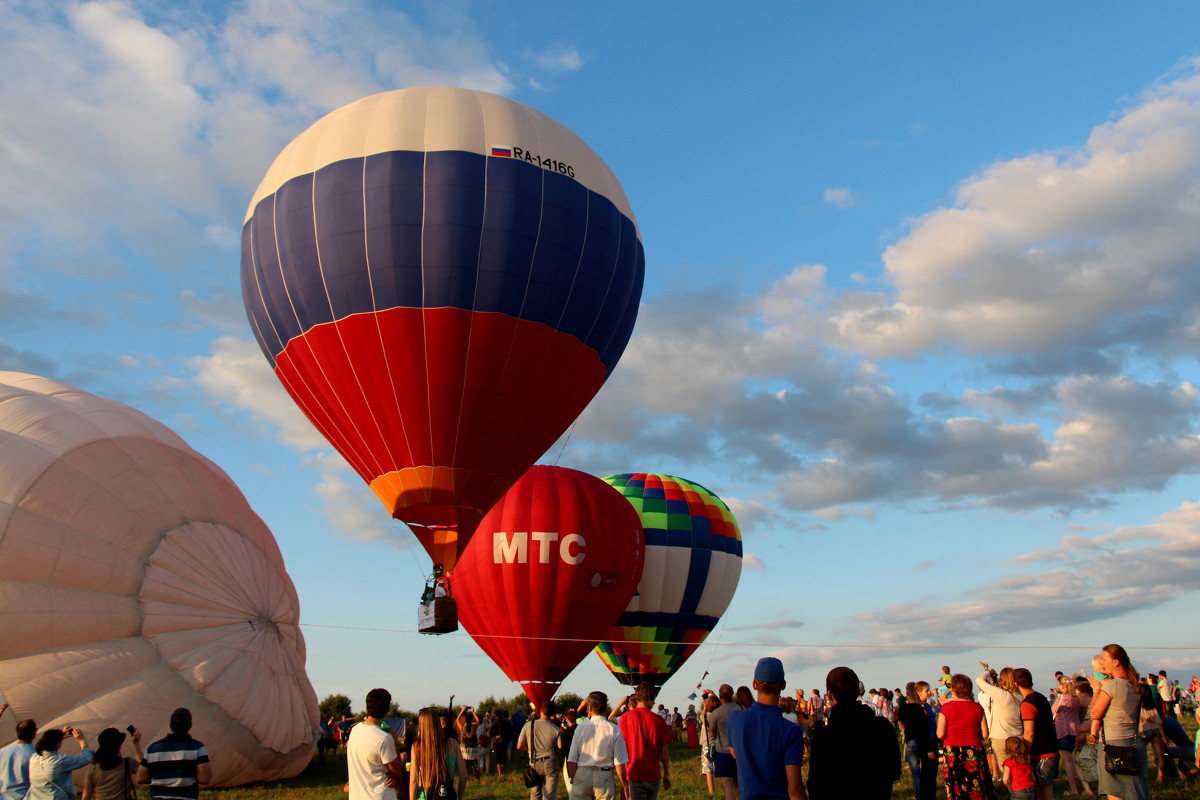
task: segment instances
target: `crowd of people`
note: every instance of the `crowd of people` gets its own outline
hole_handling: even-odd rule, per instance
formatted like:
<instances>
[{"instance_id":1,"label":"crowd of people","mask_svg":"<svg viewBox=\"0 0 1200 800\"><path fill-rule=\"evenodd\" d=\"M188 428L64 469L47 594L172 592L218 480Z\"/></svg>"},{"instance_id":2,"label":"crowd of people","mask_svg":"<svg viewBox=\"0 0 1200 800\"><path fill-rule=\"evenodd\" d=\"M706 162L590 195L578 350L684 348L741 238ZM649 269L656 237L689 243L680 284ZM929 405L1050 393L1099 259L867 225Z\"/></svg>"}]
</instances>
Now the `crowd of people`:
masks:
<instances>
[{"instance_id":1,"label":"crowd of people","mask_svg":"<svg viewBox=\"0 0 1200 800\"><path fill-rule=\"evenodd\" d=\"M200 788L212 781L211 763L205 746L190 735L192 717L187 707L174 710L169 720L170 734L141 750L141 733L131 725L123 731L113 727L103 729L96 737L97 746L92 749L82 729L70 726L40 730L34 719L23 719L16 723L16 741L0 749L0 800L71 800L77 797L74 771L84 769L82 800L133 800L137 786L147 787L151 800L197 800ZM70 737L80 747L77 755L60 752L61 746ZM136 758L126 758L123 750L127 735ZM0 719L9 707L7 703L0 707Z\"/></svg>"},{"instance_id":2,"label":"crowd of people","mask_svg":"<svg viewBox=\"0 0 1200 800\"><path fill-rule=\"evenodd\" d=\"M890 797L906 763L917 799L933 800L941 783L948 798L1049 800L1061 769L1070 793L1119 800L1149 799L1151 782L1200 776L1200 752L1178 719L1196 713L1197 678L1185 688L1162 672L1143 679L1119 645L1108 645L1094 658L1090 668L1075 675L1055 674L1045 695L1035 687L1032 671L1021 667L996 670L981 661L977 678L944 667L935 682L912 681L903 689L867 689L849 666L829 671L824 690L787 692L782 662L770 657L759 660L750 686L721 685L683 713L654 703L657 689L646 682L610 706L606 694L596 691L560 716L553 701L546 702L529 721L510 721L516 748L529 756L525 779L532 800L554 800L561 782L572 800L653 800L672 783L669 744L679 740L699 749L700 770L707 778L709 792L726 800L789 800ZM478 716L468 707L452 720L424 709L416 733L371 738L392 746L359 752L353 729L346 747L353 778L350 800L427 800L433 793L442 800L459 800L467 789L468 776L486 773L490 767L480 750L481 731L495 731L501 715Z\"/></svg>"},{"instance_id":3,"label":"crowd of people","mask_svg":"<svg viewBox=\"0 0 1200 800\"><path fill-rule=\"evenodd\" d=\"M1061 769L1071 795L1105 795L1111 800L1149 800L1151 783L1200 775L1200 745L1190 740L1179 720L1187 714L1199 715L1200 678L1182 686L1164 671L1142 677L1121 645L1111 644L1076 675L1055 674L1045 695L1035 688L1031 671L1021 667L996 670L984 661L976 678L943 666L937 681L910 681L904 689L866 689L852 668L836 667L826 675L825 692L796 690L789 697L782 662L771 656L758 660L751 685L703 690L699 705L684 712L655 705L657 688L646 682L610 706L607 695L597 690L563 714L551 699L529 716L500 709L481 715L467 705L454 717L427 707L413 720L387 719L392 697L384 688L368 692L363 719L322 720L320 753L346 751L349 800L462 800L472 777L504 773L512 750L528 756L524 779L532 800L555 800L561 782L572 800L656 800L660 791L672 787L670 745L677 740L700 750L699 763L710 793L726 800L789 800L890 797L906 763L917 800L934 800L940 779L950 800L1050 800ZM78 727L39 730L32 719L17 722L17 742L0 749L0 800L74 800L74 770L83 770L83 800L132 800L136 786L148 786L151 800L194 800L213 774L205 746L190 736L191 712L181 707L169 719L171 734L142 750L140 733L132 727L101 730L94 751ZM68 737L78 742L78 755L59 752ZM135 758L126 758L123 749L128 738Z\"/></svg>"}]
</instances>

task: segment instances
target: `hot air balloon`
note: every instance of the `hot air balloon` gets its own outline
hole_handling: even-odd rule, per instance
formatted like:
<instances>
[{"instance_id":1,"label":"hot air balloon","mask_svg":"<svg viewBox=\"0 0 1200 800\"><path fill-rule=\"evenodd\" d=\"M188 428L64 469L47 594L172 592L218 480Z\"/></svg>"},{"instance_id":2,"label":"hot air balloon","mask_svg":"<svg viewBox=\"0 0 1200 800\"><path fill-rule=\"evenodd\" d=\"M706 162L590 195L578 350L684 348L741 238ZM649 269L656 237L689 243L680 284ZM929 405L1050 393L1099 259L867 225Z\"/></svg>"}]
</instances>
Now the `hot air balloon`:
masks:
<instances>
[{"instance_id":1,"label":"hot air balloon","mask_svg":"<svg viewBox=\"0 0 1200 800\"><path fill-rule=\"evenodd\" d=\"M667 475L638 473L608 476L604 480L624 495L641 517L646 543L646 563L638 590L617 623L595 650L619 682L633 686L645 680L660 687L680 668L713 629L734 595L741 572L742 544L738 524L725 502L704 487L687 480Z\"/></svg>"},{"instance_id":2,"label":"hot air balloon","mask_svg":"<svg viewBox=\"0 0 1200 800\"><path fill-rule=\"evenodd\" d=\"M553 696L564 679L610 629L626 607L641 577L644 552L641 522L631 505L601 479L573 469L554 466L535 466L525 473L486 515L452 573L461 623L490 658L514 681L520 684L536 707Z\"/></svg>"},{"instance_id":3,"label":"hot air balloon","mask_svg":"<svg viewBox=\"0 0 1200 800\"><path fill-rule=\"evenodd\" d=\"M483 91L422 87L386 92L354 102L322 118L283 149L253 196L245 221L242 242L242 288L251 327L279 379L304 413L369 485L393 516L409 524L434 561L450 570L482 516L578 416L612 371L631 334L643 283L644 255L637 226L625 194L608 166L572 131L525 105Z\"/></svg>"},{"instance_id":4,"label":"hot air balloon","mask_svg":"<svg viewBox=\"0 0 1200 800\"><path fill-rule=\"evenodd\" d=\"M273 536L227 475L160 423L131 408L53 380L0 371L0 672L0 692L19 717L34 717L43 729L71 723L94 737L105 726L135 724L148 742L165 735L171 710L183 706L194 712L194 734L212 753L215 785L232 785L294 776L311 761L318 719L316 697L304 671L305 645L298 627L298 600ZM0 745L12 736L12 727L0 725Z\"/></svg>"}]
</instances>

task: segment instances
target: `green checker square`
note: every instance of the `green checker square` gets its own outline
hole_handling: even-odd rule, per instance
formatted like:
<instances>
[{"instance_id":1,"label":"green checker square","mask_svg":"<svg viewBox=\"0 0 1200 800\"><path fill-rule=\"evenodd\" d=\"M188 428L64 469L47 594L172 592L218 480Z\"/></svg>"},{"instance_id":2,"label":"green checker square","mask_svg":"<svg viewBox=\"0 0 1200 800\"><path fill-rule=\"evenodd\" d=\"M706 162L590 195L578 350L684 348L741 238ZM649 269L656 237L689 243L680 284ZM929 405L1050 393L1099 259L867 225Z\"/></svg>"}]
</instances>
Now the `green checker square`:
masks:
<instances>
[{"instance_id":1,"label":"green checker square","mask_svg":"<svg viewBox=\"0 0 1200 800\"><path fill-rule=\"evenodd\" d=\"M650 530L652 529L667 530L670 523L670 516L664 511L655 512L642 510L641 515L642 525L644 529Z\"/></svg>"},{"instance_id":2,"label":"green checker square","mask_svg":"<svg viewBox=\"0 0 1200 800\"><path fill-rule=\"evenodd\" d=\"M668 530L687 531L691 531L693 526L692 520L693 518L691 514L676 513L674 514L667 514L667 522L664 527Z\"/></svg>"},{"instance_id":3,"label":"green checker square","mask_svg":"<svg viewBox=\"0 0 1200 800\"><path fill-rule=\"evenodd\" d=\"M667 502L665 498L649 498L643 497L642 511L647 512L666 512L667 508Z\"/></svg>"}]
</instances>

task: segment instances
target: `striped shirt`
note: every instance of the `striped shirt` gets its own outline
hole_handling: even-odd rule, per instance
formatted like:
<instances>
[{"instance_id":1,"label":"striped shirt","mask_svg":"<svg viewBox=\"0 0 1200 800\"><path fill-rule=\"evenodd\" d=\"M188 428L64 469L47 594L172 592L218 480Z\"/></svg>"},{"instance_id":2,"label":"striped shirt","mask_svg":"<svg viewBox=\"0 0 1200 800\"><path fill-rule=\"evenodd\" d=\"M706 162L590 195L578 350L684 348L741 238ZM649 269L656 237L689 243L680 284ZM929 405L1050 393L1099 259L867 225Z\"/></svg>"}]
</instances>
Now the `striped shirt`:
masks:
<instances>
[{"instance_id":1,"label":"striped shirt","mask_svg":"<svg viewBox=\"0 0 1200 800\"><path fill-rule=\"evenodd\" d=\"M209 757L203 744L187 735L173 733L147 747L142 763L151 772L150 796L152 800L174 800L178 798L196 799L199 795L199 784L197 778L197 765L209 763Z\"/></svg>"}]
</instances>

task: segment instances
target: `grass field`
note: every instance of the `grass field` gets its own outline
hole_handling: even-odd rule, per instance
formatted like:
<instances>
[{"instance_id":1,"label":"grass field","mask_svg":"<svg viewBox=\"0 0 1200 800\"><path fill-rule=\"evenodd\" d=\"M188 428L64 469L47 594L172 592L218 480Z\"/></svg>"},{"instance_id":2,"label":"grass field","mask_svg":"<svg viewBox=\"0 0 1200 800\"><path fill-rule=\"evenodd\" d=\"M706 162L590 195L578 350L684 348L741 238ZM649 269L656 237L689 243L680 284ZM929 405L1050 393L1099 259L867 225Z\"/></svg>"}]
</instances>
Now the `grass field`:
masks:
<instances>
[{"instance_id":1,"label":"grass field","mask_svg":"<svg viewBox=\"0 0 1200 800\"><path fill-rule=\"evenodd\" d=\"M314 761L300 776L289 780L204 792L210 800L337 800L344 797L342 789L346 779L345 756L329 757L323 768ZM704 777L700 774L698 750L689 750L684 744L676 744L671 747L673 787L661 795L666 800L707 800L708 792ZM518 752L509 764L503 778L492 775L467 785L468 800L527 800L529 794L520 777L527 761ZM1151 784L1151 797L1155 800L1200 800L1200 779L1193 779L1189 782L1173 781L1160 786ZM906 770L895 786L893 797L899 800L914 800L910 779ZM1055 797L1062 798L1068 797L1066 779L1061 777L1055 787ZM562 800L567 796L561 781L558 796ZM1189 734L1195 735L1195 722L1188 727ZM939 785L939 797L945 797L944 789Z\"/></svg>"}]
</instances>

